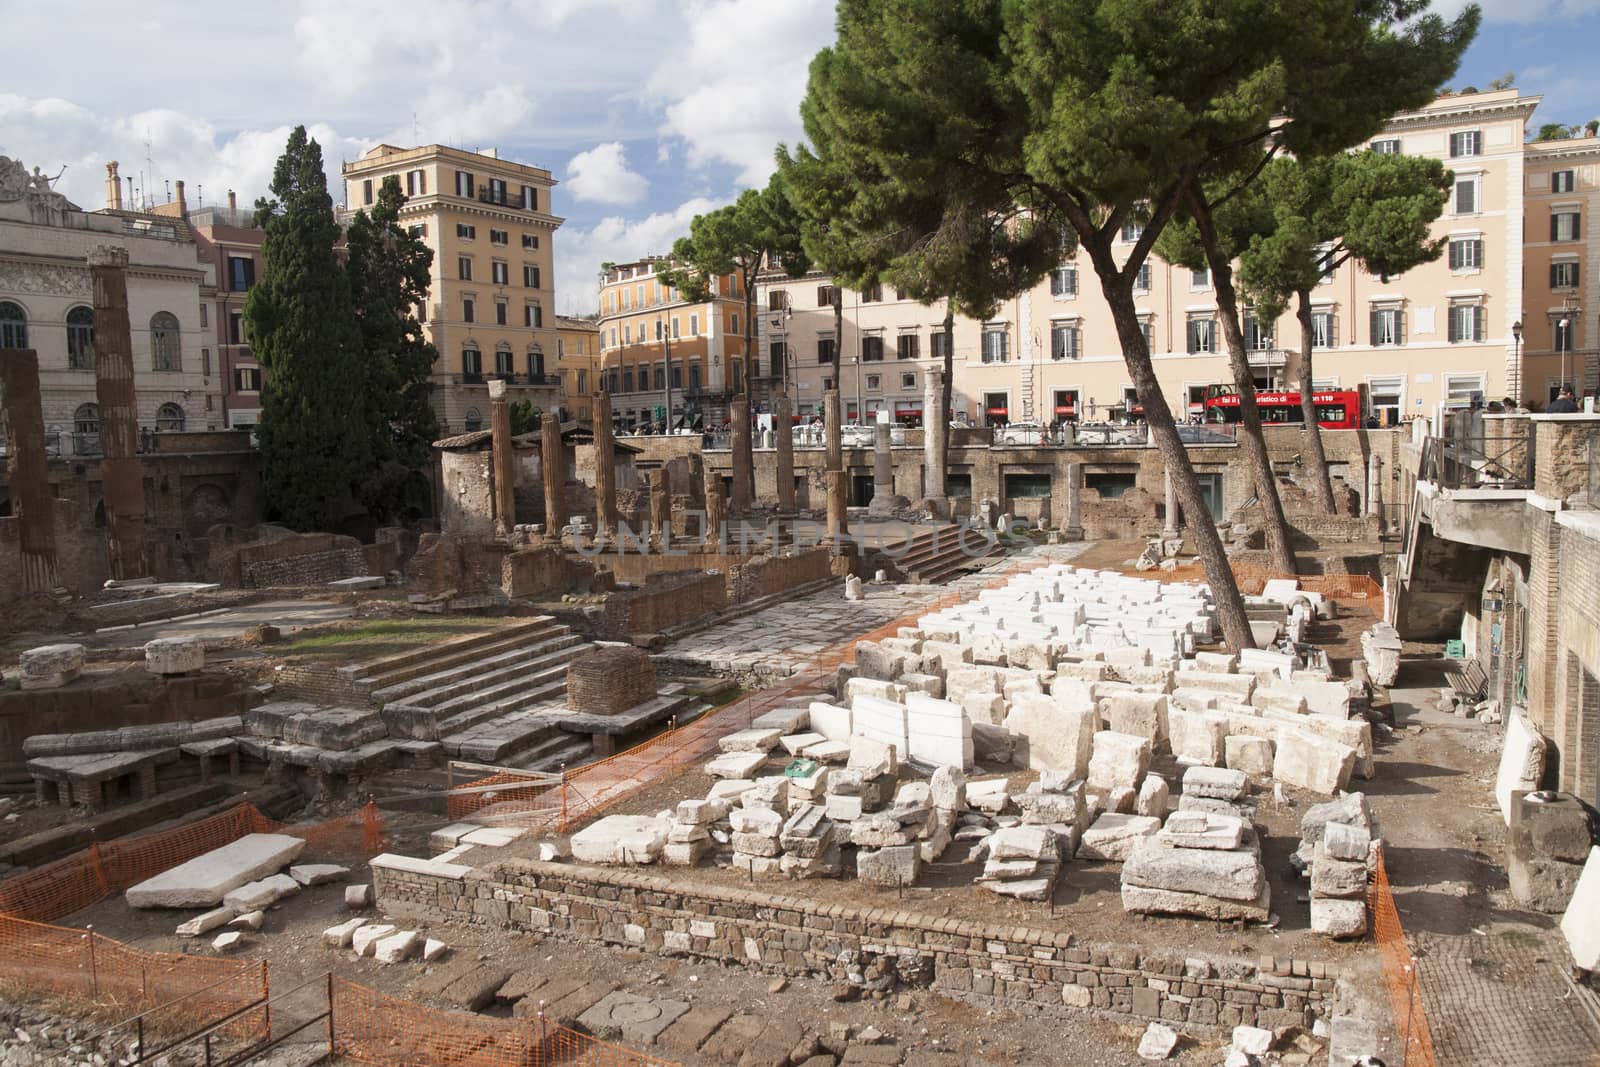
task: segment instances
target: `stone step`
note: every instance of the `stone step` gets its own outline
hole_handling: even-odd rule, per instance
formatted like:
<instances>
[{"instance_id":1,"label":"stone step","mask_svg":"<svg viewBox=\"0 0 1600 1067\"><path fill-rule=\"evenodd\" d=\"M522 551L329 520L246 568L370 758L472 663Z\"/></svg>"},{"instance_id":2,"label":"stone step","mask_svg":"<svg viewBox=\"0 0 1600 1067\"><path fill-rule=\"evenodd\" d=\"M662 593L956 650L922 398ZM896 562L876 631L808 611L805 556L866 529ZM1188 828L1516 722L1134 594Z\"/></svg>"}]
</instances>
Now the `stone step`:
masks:
<instances>
[{"instance_id":1,"label":"stone step","mask_svg":"<svg viewBox=\"0 0 1600 1067\"><path fill-rule=\"evenodd\" d=\"M438 730L441 735L456 733L516 712L540 710L550 706L560 706L565 704L565 668L560 668L558 673L548 672L538 681L500 699L479 704L438 721Z\"/></svg>"},{"instance_id":2,"label":"stone step","mask_svg":"<svg viewBox=\"0 0 1600 1067\"><path fill-rule=\"evenodd\" d=\"M512 669L537 661L546 655L582 642L582 638L561 627L559 631L520 643L505 650L482 656L372 692L372 698L383 703L401 703L414 706L432 706L454 694L453 690L461 692L471 691L471 684L477 679L504 669ZM456 688L465 685L466 689Z\"/></svg>"},{"instance_id":3,"label":"stone step","mask_svg":"<svg viewBox=\"0 0 1600 1067\"><path fill-rule=\"evenodd\" d=\"M547 741L573 737L562 732L553 717L537 711L519 711L503 715L441 738L449 757L486 763L507 764Z\"/></svg>"},{"instance_id":4,"label":"stone step","mask_svg":"<svg viewBox=\"0 0 1600 1067\"><path fill-rule=\"evenodd\" d=\"M544 633L566 629L551 616L537 616L524 622L425 646L340 670L339 674L361 692L370 692L480 656L486 651L496 651L523 643Z\"/></svg>"},{"instance_id":5,"label":"stone step","mask_svg":"<svg viewBox=\"0 0 1600 1067\"><path fill-rule=\"evenodd\" d=\"M536 658L499 667L469 679L418 696L403 702L408 707L432 708L442 720L485 703L501 703L505 698L518 694L523 687L543 685L556 670L564 680L566 666L590 647L574 634L574 640L563 647L551 650Z\"/></svg>"},{"instance_id":6,"label":"stone step","mask_svg":"<svg viewBox=\"0 0 1600 1067\"><path fill-rule=\"evenodd\" d=\"M523 769L553 773L559 772L564 766L569 769L592 761L594 754L592 742L587 738L562 732L561 736L555 737L518 756L514 765Z\"/></svg>"}]
</instances>

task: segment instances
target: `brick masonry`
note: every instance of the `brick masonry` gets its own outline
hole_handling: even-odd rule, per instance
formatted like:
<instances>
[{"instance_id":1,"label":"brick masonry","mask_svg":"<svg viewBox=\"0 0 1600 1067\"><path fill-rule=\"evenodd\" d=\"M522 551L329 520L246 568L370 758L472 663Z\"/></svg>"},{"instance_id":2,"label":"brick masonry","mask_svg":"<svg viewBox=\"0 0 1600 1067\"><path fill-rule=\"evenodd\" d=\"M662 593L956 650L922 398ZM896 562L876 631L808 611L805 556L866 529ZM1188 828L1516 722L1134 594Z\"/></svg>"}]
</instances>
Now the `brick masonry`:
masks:
<instances>
[{"instance_id":1,"label":"brick masonry","mask_svg":"<svg viewBox=\"0 0 1600 1067\"><path fill-rule=\"evenodd\" d=\"M1150 952L1133 945L1081 945L1068 933L939 918L891 909L859 909L763 892L691 885L640 872L512 859L480 870L381 856L372 866L378 905L385 913L416 919L551 933L585 942L641 947L661 953L693 956L790 975L841 975L840 954L920 956L936 990L965 999L1081 1009L1124 1021L1161 1019L1193 1029L1224 1029L1243 1024L1271 1027L1308 1024L1308 1017L1330 1016L1337 972L1334 964L1269 957L1201 961Z\"/></svg>"}]
</instances>

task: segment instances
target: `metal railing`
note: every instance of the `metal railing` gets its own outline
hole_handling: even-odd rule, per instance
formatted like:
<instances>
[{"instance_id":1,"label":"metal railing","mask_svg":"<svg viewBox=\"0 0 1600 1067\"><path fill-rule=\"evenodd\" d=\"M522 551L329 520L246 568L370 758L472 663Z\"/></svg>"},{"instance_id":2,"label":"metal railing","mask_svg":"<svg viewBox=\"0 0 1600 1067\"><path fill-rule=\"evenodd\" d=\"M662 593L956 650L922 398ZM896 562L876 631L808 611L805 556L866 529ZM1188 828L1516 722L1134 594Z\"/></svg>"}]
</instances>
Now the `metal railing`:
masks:
<instances>
[{"instance_id":1,"label":"metal railing","mask_svg":"<svg viewBox=\"0 0 1600 1067\"><path fill-rule=\"evenodd\" d=\"M1419 480L1430 482L1444 489L1531 489L1534 483L1534 448L1531 438L1519 435L1449 438L1431 437L1424 443Z\"/></svg>"}]
</instances>

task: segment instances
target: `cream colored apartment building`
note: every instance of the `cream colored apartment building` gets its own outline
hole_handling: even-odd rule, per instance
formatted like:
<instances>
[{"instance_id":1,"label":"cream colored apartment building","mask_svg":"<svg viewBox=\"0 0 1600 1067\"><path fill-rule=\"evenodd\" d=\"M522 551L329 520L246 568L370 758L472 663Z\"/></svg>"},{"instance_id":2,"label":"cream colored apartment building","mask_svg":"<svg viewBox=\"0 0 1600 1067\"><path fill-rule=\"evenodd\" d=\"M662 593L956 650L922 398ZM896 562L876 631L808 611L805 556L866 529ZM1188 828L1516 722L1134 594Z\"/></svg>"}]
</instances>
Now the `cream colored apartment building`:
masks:
<instances>
[{"instance_id":1,"label":"cream colored apartment building","mask_svg":"<svg viewBox=\"0 0 1600 1067\"><path fill-rule=\"evenodd\" d=\"M672 266L669 259L652 257L625 264L606 264L599 278L599 336L602 380L611 399L614 420L626 429L659 421L670 391L672 419L675 424L688 412L698 413L709 425L727 420L729 402L746 384L744 329L745 302L737 274L714 278L712 298L700 303L688 303L677 290L662 281L660 272Z\"/></svg>"},{"instance_id":2,"label":"cream colored apartment building","mask_svg":"<svg viewBox=\"0 0 1600 1067\"><path fill-rule=\"evenodd\" d=\"M591 413L591 396L599 386L598 370L600 361L599 330L597 319L557 315L556 319L557 333L557 357L554 371L559 381L562 405L568 419L589 420Z\"/></svg>"},{"instance_id":3,"label":"cream colored apartment building","mask_svg":"<svg viewBox=\"0 0 1600 1067\"><path fill-rule=\"evenodd\" d=\"M1540 99L1511 90L1442 96L1424 108L1394 116L1368 148L1441 158L1456 176L1446 209L1433 231L1450 243L1440 260L1386 281L1346 265L1333 272L1314 292L1315 378L1319 388L1368 389L1373 417L1386 425L1519 390L1524 400L1544 400L1560 360L1555 347L1569 342L1576 353L1593 352L1592 332L1575 324L1570 341L1552 335L1562 317L1582 320L1569 304L1595 308L1593 270L1580 216L1594 190L1600 147L1593 138L1540 145L1524 144L1524 130ZM1112 320L1087 256L1079 253L1030 291L1004 303L991 321L955 320L953 417L975 423L1117 420L1136 414L1137 403ZM847 412L889 411L899 422L920 422L926 370L941 360L944 307L905 300L891 288L842 294L842 330L836 328L828 277L817 273L796 281L775 272L763 275L758 291L762 348L787 351L800 412L820 411L821 391L837 386ZM1136 289L1136 302L1165 396L1179 418L1202 416L1207 385L1231 381L1210 276L1151 258ZM1243 323L1259 387L1293 386L1298 374L1299 327L1292 313L1265 324L1246 310ZM1130 249L1138 230L1129 225L1119 246Z\"/></svg>"},{"instance_id":4,"label":"cream colored apartment building","mask_svg":"<svg viewBox=\"0 0 1600 1067\"><path fill-rule=\"evenodd\" d=\"M411 149L379 144L354 162L343 163L345 201L342 219L374 203L384 177L396 176L408 197L400 221L421 237L434 252L431 293L423 315L424 329L439 353L433 376L433 402L444 432L461 432L487 427L489 415L487 381L496 378L507 380L512 401L526 400L543 411L559 403L559 380L554 371L557 338L552 237L564 220L551 213L551 192L556 183L548 170L502 159L493 148L475 152L434 144Z\"/></svg>"}]
</instances>

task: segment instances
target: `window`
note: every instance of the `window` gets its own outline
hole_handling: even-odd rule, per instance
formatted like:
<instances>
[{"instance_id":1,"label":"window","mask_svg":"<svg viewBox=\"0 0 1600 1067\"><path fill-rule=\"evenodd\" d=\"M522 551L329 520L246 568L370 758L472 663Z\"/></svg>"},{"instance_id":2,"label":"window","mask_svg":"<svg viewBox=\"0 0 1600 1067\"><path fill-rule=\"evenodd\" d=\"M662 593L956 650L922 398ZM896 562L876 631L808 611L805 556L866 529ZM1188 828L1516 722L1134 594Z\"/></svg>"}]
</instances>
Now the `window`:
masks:
<instances>
[{"instance_id":1,"label":"window","mask_svg":"<svg viewBox=\"0 0 1600 1067\"><path fill-rule=\"evenodd\" d=\"M1329 284L1335 279L1335 268L1334 264L1335 254L1333 244L1323 243L1314 247L1318 258L1317 262L1321 269L1317 284Z\"/></svg>"},{"instance_id":2,"label":"window","mask_svg":"<svg viewBox=\"0 0 1600 1067\"><path fill-rule=\"evenodd\" d=\"M255 393L260 391L261 385L261 370L257 367L235 367L233 376L234 391L242 393Z\"/></svg>"},{"instance_id":3,"label":"window","mask_svg":"<svg viewBox=\"0 0 1600 1067\"><path fill-rule=\"evenodd\" d=\"M1051 475L1047 473L1006 473L1004 477L1004 487L1005 495L1008 499L1025 498L1049 498L1051 494Z\"/></svg>"},{"instance_id":4,"label":"window","mask_svg":"<svg viewBox=\"0 0 1600 1067\"><path fill-rule=\"evenodd\" d=\"M634 371L632 365L623 368L622 389L623 392L630 392L634 391Z\"/></svg>"},{"instance_id":5,"label":"window","mask_svg":"<svg viewBox=\"0 0 1600 1067\"><path fill-rule=\"evenodd\" d=\"M1581 236L1581 212L1574 210L1555 212L1551 213L1551 241L1562 242L1579 240Z\"/></svg>"},{"instance_id":6,"label":"window","mask_svg":"<svg viewBox=\"0 0 1600 1067\"><path fill-rule=\"evenodd\" d=\"M495 372L497 376L504 378L514 377L514 357L509 347L497 347L495 354Z\"/></svg>"},{"instance_id":7,"label":"window","mask_svg":"<svg viewBox=\"0 0 1600 1067\"><path fill-rule=\"evenodd\" d=\"M465 239L475 239L475 225L459 224L456 225L456 234L458 238Z\"/></svg>"},{"instance_id":8,"label":"window","mask_svg":"<svg viewBox=\"0 0 1600 1067\"><path fill-rule=\"evenodd\" d=\"M1454 238L1449 241L1448 252L1450 269L1457 271L1476 271L1482 267L1483 242L1481 238Z\"/></svg>"},{"instance_id":9,"label":"window","mask_svg":"<svg viewBox=\"0 0 1600 1067\"><path fill-rule=\"evenodd\" d=\"M863 337L861 341L862 355L862 360L866 362L882 361L884 357L884 339L882 335L876 334L871 334Z\"/></svg>"},{"instance_id":10,"label":"window","mask_svg":"<svg viewBox=\"0 0 1600 1067\"><path fill-rule=\"evenodd\" d=\"M879 284L874 284L863 289L860 294L860 298L863 303L882 302L882 286Z\"/></svg>"},{"instance_id":11,"label":"window","mask_svg":"<svg viewBox=\"0 0 1600 1067\"><path fill-rule=\"evenodd\" d=\"M245 343L245 338L243 314L241 310L229 310L229 345L241 345Z\"/></svg>"},{"instance_id":12,"label":"window","mask_svg":"<svg viewBox=\"0 0 1600 1067\"><path fill-rule=\"evenodd\" d=\"M507 184L503 179L492 178L488 180L487 195L488 202L501 205L507 204Z\"/></svg>"},{"instance_id":13,"label":"window","mask_svg":"<svg viewBox=\"0 0 1600 1067\"><path fill-rule=\"evenodd\" d=\"M782 376L786 346L785 341L770 341L769 348L769 366L773 377Z\"/></svg>"},{"instance_id":14,"label":"window","mask_svg":"<svg viewBox=\"0 0 1600 1067\"><path fill-rule=\"evenodd\" d=\"M469 172L457 170L455 174L456 186L456 195L464 197L473 197L475 193L475 185L474 176Z\"/></svg>"},{"instance_id":15,"label":"window","mask_svg":"<svg viewBox=\"0 0 1600 1067\"><path fill-rule=\"evenodd\" d=\"M916 375L913 373L901 373L901 389L905 390L910 389L915 389L916 385Z\"/></svg>"},{"instance_id":16,"label":"window","mask_svg":"<svg viewBox=\"0 0 1600 1067\"><path fill-rule=\"evenodd\" d=\"M252 257L246 256L228 256L229 290L236 292L248 291L254 282L254 261Z\"/></svg>"},{"instance_id":17,"label":"window","mask_svg":"<svg viewBox=\"0 0 1600 1067\"><path fill-rule=\"evenodd\" d=\"M1446 403L1450 405L1468 405L1476 398L1481 398L1485 388L1485 379L1483 374L1445 374L1443 383Z\"/></svg>"},{"instance_id":18,"label":"window","mask_svg":"<svg viewBox=\"0 0 1600 1067\"><path fill-rule=\"evenodd\" d=\"M474 347L463 348L462 355L462 367L464 378L468 381L482 380L482 363L480 351Z\"/></svg>"},{"instance_id":19,"label":"window","mask_svg":"<svg viewBox=\"0 0 1600 1067\"><path fill-rule=\"evenodd\" d=\"M1080 357L1080 326L1074 322L1055 322L1051 328L1051 358L1055 360L1076 359Z\"/></svg>"},{"instance_id":20,"label":"window","mask_svg":"<svg viewBox=\"0 0 1600 1067\"><path fill-rule=\"evenodd\" d=\"M537 187L524 184L521 188L521 198L523 210L538 211L538 192ZM537 238L535 238L535 247L537 247Z\"/></svg>"},{"instance_id":21,"label":"window","mask_svg":"<svg viewBox=\"0 0 1600 1067\"><path fill-rule=\"evenodd\" d=\"M1400 154L1400 140L1396 138L1384 138L1372 141L1370 147L1373 152L1379 154Z\"/></svg>"},{"instance_id":22,"label":"window","mask_svg":"<svg viewBox=\"0 0 1600 1067\"><path fill-rule=\"evenodd\" d=\"M428 228L426 223L408 225L407 232L411 237L421 239L427 237Z\"/></svg>"},{"instance_id":23,"label":"window","mask_svg":"<svg viewBox=\"0 0 1600 1067\"><path fill-rule=\"evenodd\" d=\"M1187 323L1187 351L1192 354L1203 353L1212 353L1217 351L1216 340L1216 320L1209 316L1191 317Z\"/></svg>"},{"instance_id":24,"label":"window","mask_svg":"<svg viewBox=\"0 0 1600 1067\"><path fill-rule=\"evenodd\" d=\"M587 393L587 373L586 369L581 368L577 370L576 378L577 386L577 392L581 394Z\"/></svg>"},{"instance_id":25,"label":"window","mask_svg":"<svg viewBox=\"0 0 1600 1067\"><path fill-rule=\"evenodd\" d=\"M1314 311L1311 316L1312 334L1312 343L1314 348L1332 348L1335 344L1334 336L1335 322L1335 315L1330 311Z\"/></svg>"},{"instance_id":26,"label":"window","mask_svg":"<svg viewBox=\"0 0 1600 1067\"><path fill-rule=\"evenodd\" d=\"M683 379L682 364L674 360L669 369L672 389L681 389L683 386Z\"/></svg>"},{"instance_id":27,"label":"window","mask_svg":"<svg viewBox=\"0 0 1600 1067\"><path fill-rule=\"evenodd\" d=\"M508 245L509 241L509 232L504 230L490 229L489 234L490 244Z\"/></svg>"},{"instance_id":28,"label":"window","mask_svg":"<svg viewBox=\"0 0 1600 1067\"><path fill-rule=\"evenodd\" d=\"M1367 379L1370 410L1377 419L1380 426L1386 427L1398 425L1401 416L1404 387L1404 378L1400 376L1376 377Z\"/></svg>"},{"instance_id":29,"label":"window","mask_svg":"<svg viewBox=\"0 0 1600 1067\"><path fill-rule=\"evenodd\" d=\"M819 338L817 342L817 364L834 364L836 355L836 342L833 337Z\"/></svg>"},{"instance_id":30,"label":"window","mask_svg":"<svg viewBox=\"0 0 1600 1067\"><path fill-rule=\"evenodd\" d=\"M699 336L699 323L697 314L691 314L689 318L689 330L691 338Z\"/></svg>"},{"instance_id":31,"label":"window","mask_svg":"<svg viewBox=\"0 0 1600 1067\"><path fill-rule=\"evenodd\" d=\"M94 327L94 312L90 307L80 305L69 310L67 315L68 369L92 370L94 361L93 347Z\"/></svg>"},{"instance_id":32,"label":"window","mask_svg":"<svg viewBox=\"0 0 1600 1067\"><path fill-rule=\"evenodd\" d=\"M1051 273L1051 293L1053 297L1062 298L1075 297L1078 293L1078 274L1076 265L1061 265Z\"/></svg>"},{"instance_id":33,"label":"window","mask_svg":"<svg viewBox=\"0 0 1600 1067\"><path fill-rule=\"evenodd\" d=\"M523 234L521 238L521 244L524 249L538 249L540 246L540 240L537 235L529 234Z\"/></svg>"},{"instance_id":34,"label":"window","mask_svg":"<svg viewBox=\"0 0 1600 1067\"><path fill-rule=\"evenodd\" d=\"M1457 178L1455 183L1453 201L1453 212L1457 215L1464 215L1475 214L1478 209L1478 179L1475 175L1471 177Z\"/></svg>"},{"instance_id":35,"label":"window","mask_svg":"<svg viewBox=\"0 0 1600 1067\"><path fill-rule=\"evenodd\" d=\"M167 432L182 432L185 427L186 416L182 407L174 403L165 403L158 408L156 420L156 430Z\"/></svg>"},{"instance_id":36,"label":"window","mask_svg":"<svg viewBox=\"0 0 1600 1067\"><path fill-rule=\"evenodd\" d=\"M689 389L693 392L699 392L702 383L700 363L692 363L689 367Z\"/></svg>"},{"instance_id":37,"label":"window","mask_svg":"<svg viewBox=\"0 0 1600 1067\"><path fill-rule=\"evenodd\" d=\"M623 341L624 345L631 345L633 341L632 325L626 323L623 328Z\"/></svg>"},{"instance_id":38,"label":"window","mask_svg":"<svg viewBox=\"0 0 1600 1067\"><path fill-rule=\"evenodd\" d=\"M1244 340L1246 349L1252 351L1268 351L1274 347L1274 323L1262 324L1257 316L1252 312L1246 312L1242 325Z\"/></svg>"},{"instance_id":39,"label":"window","mask_svg":"<svg viewBox=\"0 0 1600 1067\"><path fill-rule=\"evenodd\" d=\"M463 424L465 432L475 432L483 428L483 419L480 411L476 406L468 409L464 416Z\"/></svg>"},{"instance_id":40,"label":"window","mask_svg":"<svg viewBox=\"0 0 1600 1067\"><path fill-rule=\"evenodd\" d=\"M1200 268L1191 269L1191 274L1190 285L1191 289L1202 289L1209 288L1211 281L1209 267L1202 267Z\"/></svg>"},{"instance_id":41,"label":"window","mask_svg":"<svg viewBox=\"0 0 1600 1067\"><path fill-rule=\"evenodd\" d=\"M1121 229L1121 237L1122 241L1130 243L1136 242L1142 235L1144 228L1142 223L1134 221L1129 221L1124 223Z\"/></svg>"},{"instance_id":42,"label":"window","mask_svg":"<svg viewBox=\"0 0 1600 1067\"><path fill-rule=\"evenodd\" d=\"M86 434L93 435L99 433L98 406L94 403L86 403L81 405L76 409L74 417L74 429L77 434Z\"/></svg>"},{"instance_id":43,"label":"window","mask_svg":"<svg viewBox=\"0 0 1600 1067\"><path fill-rule=\"evenodd\" d=\"M768 299L768 311L783 311L787 305L787 293L783 290L777 289L769 290Z\"/></svg>"},{"instance_id":44,"label":"window","mask_svg":"<svg viewBox=\"0 0 1600 1067\"><path fill-rule=\"evenodd\" d=\"M1372 345L1377 346L1399 345L1404 343L1404 313L1399 307L1375 307L1371 309L1369 326Z\"/></svg>"},{"instance_id":45,"label":"window","mask_svg":"<svg viewBox=\"0 0 1600 1067\"><path fill-rule=\"evenodd\" d=\"M1485 310L1481 304L1472 303L1452 304L1449 309L1448 330L1448 342L1453 343L1483 341L1485 336Z\"/></svg>"},{"instance_id":46,"label":"window","mask_svg":"<svg viewBox=\"0 0 1600 1067\"><path fill-rule=\"evenodd\" d=\"M473 266L471 257L465 256L458 256L458 279L464 281L468 281L472 280L473 274Z\"/></svg>"},{"instance_id":47,"label":"window","mask_svg":"<svg viewBox=\"0 0 1600 1067\"><path fill-rule=\"evenodd\" d=\"M625 310L631 308L631 290L624 288L621 290L622 308Z\"/></svg>"},{"instance_id":48,"label":"window","mask_svg":"<svg viewBox=\"0 0 1600 1067\"><path fill-rule=\"evenodd\" d=\"M817 307L829 307L833 306L835 289L830 285L821 285L817 287Z\"/></svg>"},{"instance_id":49,"label":"window","mask_svg":"<svg viewBox=\"0 0 1600 1067\"><path fill-rule=\"evenodd\" d=\"M672 339L678 339L680 336L680 320L677 316L673 316L670 321L671 323L671 335Z\"/></svg>"},{"instance_id":50,"label":"window","mask_svg":"<svg viewBox=\"0 0 1600 1067\"><path fill-rule=\"evenodd\" d=\"M1551 324L1553 343L1553 350L1558 353L1568 353L1574 350L1574 324L1572 316L1561 316L1551 315Z\"/></svg>"},{"instance_id":51,"label":"window","mask_svg":"<svg viewBox=\"0 0 1600 1067\"><path fill-rule=\"evenodd\" d=\"M1146 317L1140 319L1139 327L1145 348L1148 353L1152 348L1152 324L1150 318Z\"/></svg>"},{"instance_id":52,"label":"window","mask_svg":"<svg viewBox=\"0 0 1600 1067\"><path fill-rule=\"evenodd\" d=\"M727 281L727 287L728 295L737 297L739 294L739 277L736 275L729 275ZM658 300L659 298L659 284L658 286Z\"/></svg>"},{"instance_id":53,"label":"window","mask_svg":"<svg viewBox=\"0 0 1600 1067\"><path fill-rule=\"evenodd\" d=\"M1133 285L1133 291L1147 293L1151 290L1152 272L1151 263L1147 261L1140 266L1136 274Z\"/></svg>"},{"instance_id":54,"label":"window","mask_svg":"<svg viewBox=\"0 0 1600 1067\"><path fill-rule=\"evenodd\" d=\"M201 348L201 361L202 375L208 378L211 374L211 350L208 348Z\"/></svg>"},{"instance_id":55,"label":"window","mask_svg":"<svg viewBox=\"0 0 1600 1067\"><path fill-rule=\"evenodd\" d=\"M932 333L930 337L930 354L934 359L943 360L950 354L949 349L950 337L941 329Z\"/></svg>"},{"instance_id":56,"label":"window","mask_svg":"<svg viewBox=\"0 0 1600 1067\"><path fill-rule=\"evenodd\" d=\"M1004 328L985 328L982 335L982 362L988 363L995 362L1002 363L1008 361L1008 346L1009 334Z\"/></svg>"},{"instance_id":57,"label":"window","mask_svg":"<svg viewBox=\"0 0 1600 1067\"><path fill-rule=\"evenodd\" d=\"M1579 263L1575 261L1560 261L1551 263L1550 272L1550 288L1555 289L1576 289L1579 285Z\"/></svg>"},{"instance_id":58,"label":"window","mask_svg":"<svg viewBox=\"0 0 1600 1067\"><path fill-rule=\"evenodd\" d=\"M1551 192L1556 193L1572 193L1575 188L1575 170L1562 170L1551 173Z\"/></svg>"},{"instance_id":59,"label":"window","mask_svg":"<svg viewBox=\"0 0 1600 1067\"><path fill-rule=\"evenodd\" d=\"M0 348L29 348L26 316L20 305L7 301L0 301Z\"/></svg>"},{"instance_id":60,"label":"window","mask_svg":"<svg viewBox=\"0 0 1600 1067\"><path fill-rule=\"evenodd\" d=\"M475 321L475 299L468 297L462 299L462 318L464 322L471 323Z\"/></svg>"},{"instance_id":61,"label":"window","mask_svg":"<svg viewBox=\"0 0 1600 1067\"><path fill-rule=\"evenodd\" d=\"M866 388L871 391L881 391L881 376L876 374L866 375Z\"/></svg>"},{"instance_id":62,"label":"window","mask_svg":"<svg viewBox=\"0 0 1600 1067\"><path fill-rule=\"evenodd\" d=\"M1481 154L1481 131L1477 130L1457 132L1450 134L1449 153L1451 157L1477 156Z\"/></svg>"},{"instance_id":63,"label":"window","mask_svg":"<svg viewBox=\"0 0 1600 1067\"><path fill-rule=\"evenodd\" d=\"M181 371L181 347L179 322L173 314L162 311L153 316L150 322L150 333L153 369L159 371Z\"/></svg>"},{"instance_id":64,"label":"window","mask_svg":"<svg viewBox=\"0 0 1600 1067\"><path fill-rule=\"evenodd\" d=\"M362 183L363 204L367 205L371 205L374 199L373 194L373 183L371 179L365 179Z\"/></svg>"},{"instance_id":65,"label":"window","mask_svg":"<svg viewBox=\"0 0 1600 1067\"><path fill-rule=\"evenodd\" d=\"M407 195L412 197L426 194L426 172L419 169L406 172L406 189Z\"/></svg>"},{"instance_id":66,"label":"window","mask_svg":"<svg viewBox=\"0 0 1600 1067\"><path fill-rule=\"evenodd\" d=\"M642 308L646 305L645 286L641 284L636 287L636 303L638 307Z\"/></svg>"},{"instance_id":67,"label":"window","mask_svg":"<svg viewBox=\"0 0 1600 1067\"><path fill-rule=\"evenodd\" d=\"M503 261L496 260L491 263L492 284L503 286L509 284L509 265Z\"/></svg>"},{"instance_id":68,"label":"window","mask_svg":"<svg viewBox=\"0 0 1600 1067\"><path fill-rule=\"evenodd\" d=\"M897 336L897 358L902 360L917 359L919 355L919 336L914 333L902 333Z\"/></svg>"},{"instance_id":69,"label":"window","mask_svg":"<svg viewBox=\"0 0 1600 1067\"><path fill-rule=\"evenodd\" d=\"M730 333L735 335L739 334L740 330L739 317L738 313L732 313L730 316Z\"/></svg>"},{"instance_id":70,"label":"window","mask_svg":"<svg viewBox=\"0 0 1600 1067\"><path fill-rule=\"evenodd\" d=\"M495 300L495 320L497 325L503 326L508 324L508 305L506 300Z\"/></svg>"}]
</instances>

